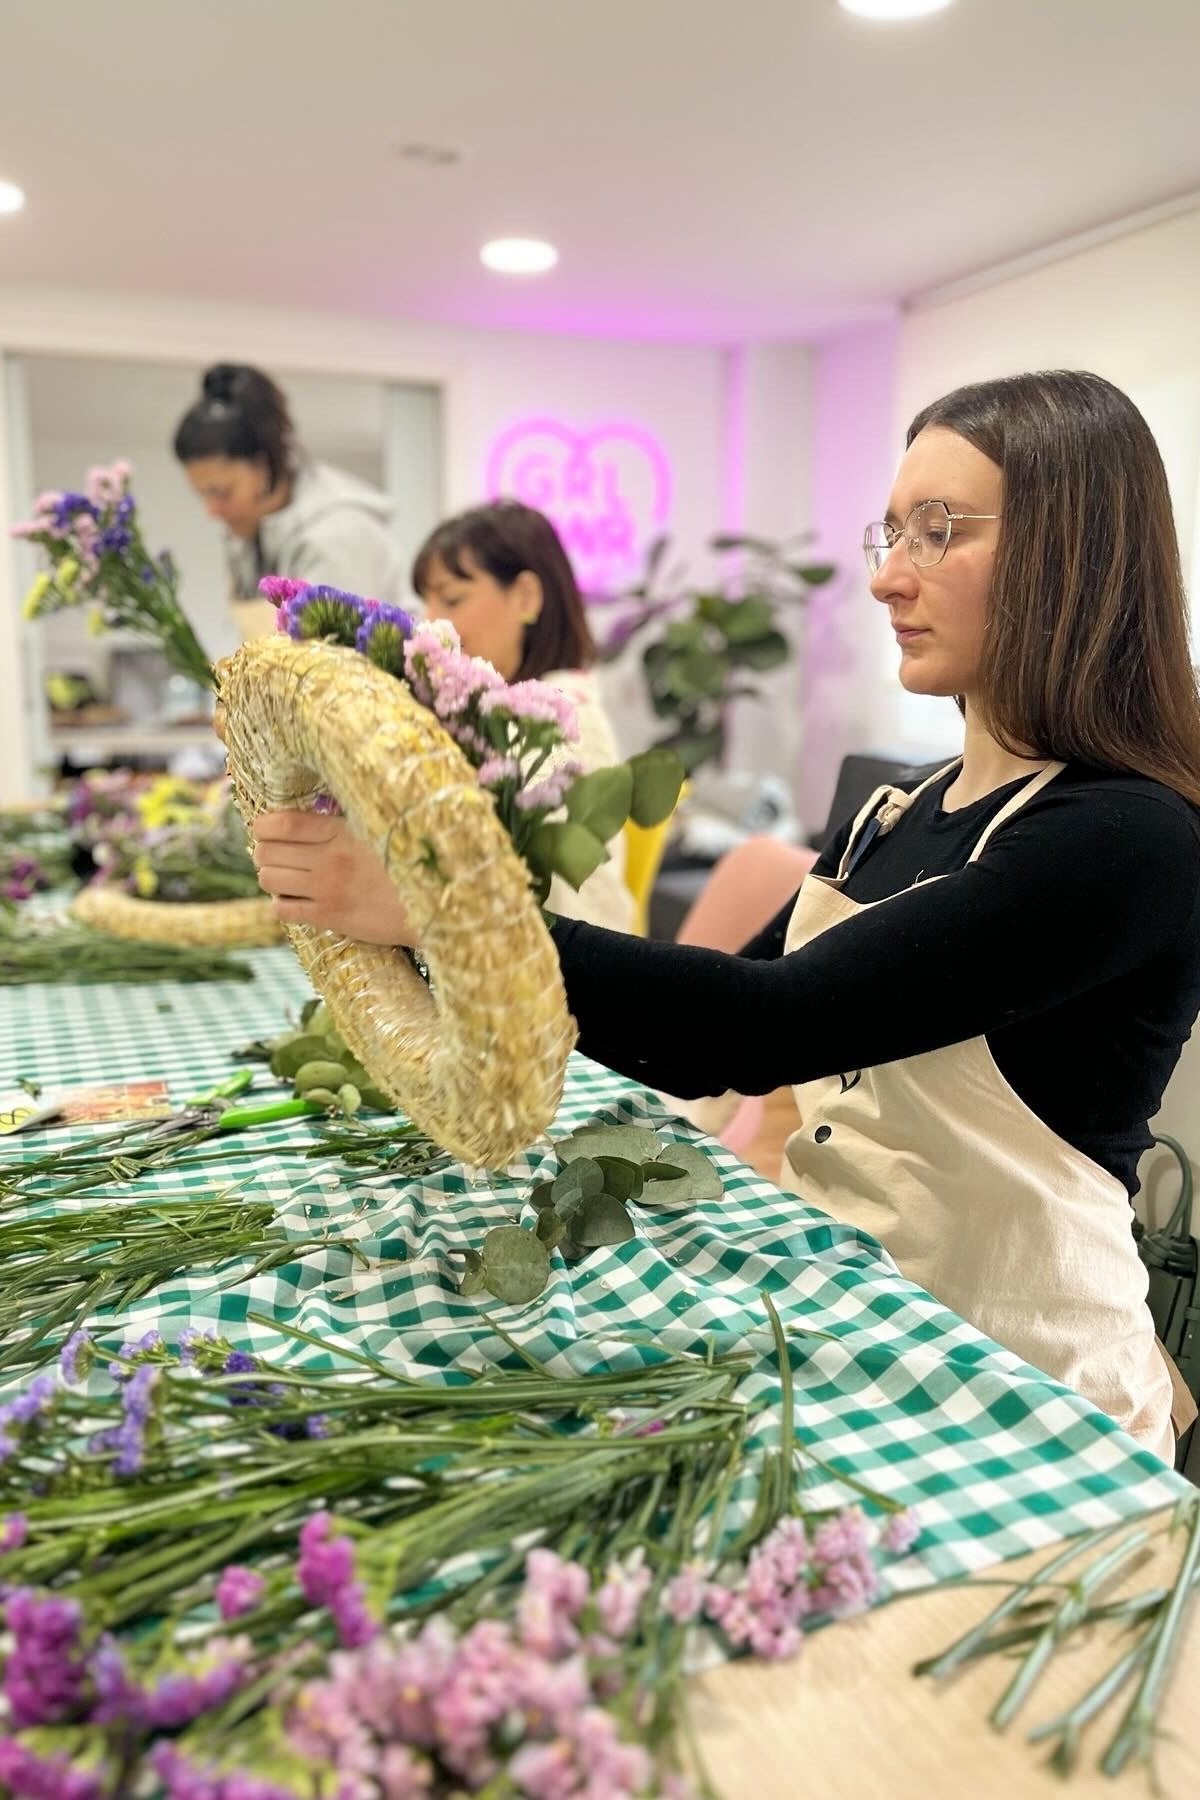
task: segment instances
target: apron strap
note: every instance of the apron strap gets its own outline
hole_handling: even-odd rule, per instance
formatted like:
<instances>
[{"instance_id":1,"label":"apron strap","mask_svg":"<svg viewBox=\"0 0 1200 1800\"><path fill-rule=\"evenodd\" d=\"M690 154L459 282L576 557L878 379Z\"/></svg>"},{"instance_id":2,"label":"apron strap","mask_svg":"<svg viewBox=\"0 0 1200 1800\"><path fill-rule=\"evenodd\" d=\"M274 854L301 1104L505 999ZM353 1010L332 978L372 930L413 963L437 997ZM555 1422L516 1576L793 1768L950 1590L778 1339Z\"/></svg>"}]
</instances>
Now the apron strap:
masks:
<instances>
[{"instance_id":1,"label":"apron strap","mask_svg":"<svg viewBox=\"0 0 1200 1800\"><path fill-rule=\"evenodd\" d=\"M974 848L968 860L968 865L977 861L995 831L1063 771L1066 766L1063 762L1051 762L1025 785L1017 791L989 823Z\"/></svg>"},{"instance_id":2,"label":"apron strap","mask_svg":"<svg viewBox=\"0 0 1200 1800\"><path fill-rule=\"evenodd\" d=\"M844 880L866 846L862 841L864 833L875 823L870 838L891 831L911 804L931 786L960 765L961 757L932 773L910 792L886 785L877 788L856 815L849 840L840 862L836 879Z\"/></svg>"}]
</instances>

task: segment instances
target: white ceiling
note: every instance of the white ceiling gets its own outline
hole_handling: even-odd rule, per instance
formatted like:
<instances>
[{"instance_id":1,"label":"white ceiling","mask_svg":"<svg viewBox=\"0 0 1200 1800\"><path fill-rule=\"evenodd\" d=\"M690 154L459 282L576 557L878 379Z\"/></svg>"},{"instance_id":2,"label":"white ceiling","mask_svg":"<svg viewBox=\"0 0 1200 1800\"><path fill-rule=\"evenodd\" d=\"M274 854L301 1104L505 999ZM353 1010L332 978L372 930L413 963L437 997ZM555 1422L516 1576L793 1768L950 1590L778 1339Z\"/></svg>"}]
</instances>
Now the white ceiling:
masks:
<instances>
[{"instance_id":1,"label":"white ceiling","mask_svg":"<svg viewBox=\"0 0 1200 1800\"><path fill-rule=\"evenodd\" d=\"M696 341L797 336L878 314L905 296L1200 187L1199 0L965 0L932 18L890 28L850 18L827 0L330 0L4 0L0 10L0 175L27 188L27 212L0 222L0 280L279 303L456 323ZM480 268L479 243L499 233L548 236L562 255L552 275L520 283ZM393 147L413 141L457 147L460 163L430 168L400 161Z\"/></svg>"}]
</instances>

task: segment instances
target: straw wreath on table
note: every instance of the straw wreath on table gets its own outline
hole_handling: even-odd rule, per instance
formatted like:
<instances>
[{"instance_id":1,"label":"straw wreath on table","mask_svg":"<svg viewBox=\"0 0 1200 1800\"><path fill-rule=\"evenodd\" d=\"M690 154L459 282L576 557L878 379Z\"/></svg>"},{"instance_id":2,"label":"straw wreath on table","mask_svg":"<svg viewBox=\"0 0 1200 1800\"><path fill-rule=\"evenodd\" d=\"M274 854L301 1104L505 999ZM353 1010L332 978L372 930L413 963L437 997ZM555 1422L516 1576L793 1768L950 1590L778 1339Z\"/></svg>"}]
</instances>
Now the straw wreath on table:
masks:
<instances>
[{"instance_id":1,"label":"straw wreath on table","mask_svg":"<svg viewBox=\"0 0 1200 1800\"><path fill-rule=\"evenodd\" d=\"M279 604L280 633L248 642L218 669L234 795L247 825L263 810L336 808L380 856L414 927L423 967L402 951L366 945L300 924L286 928L300 960L327 1005L340 1035L377 1083L437 1143L470 1165L501 1167L545 1132L556 1114L574 1033L555 952L540 909L555 873L577 888L607 857L606 844L631 816L645 826L667 817L677 798L683 769L671 752L649 751L625 764L584 774L569 753L579 731L569 698L539 681L507 683L490 664L463 654L452 625L414 624L404 612L331 589L268 578L263 590Z\"/></svg>"}]
</instances>

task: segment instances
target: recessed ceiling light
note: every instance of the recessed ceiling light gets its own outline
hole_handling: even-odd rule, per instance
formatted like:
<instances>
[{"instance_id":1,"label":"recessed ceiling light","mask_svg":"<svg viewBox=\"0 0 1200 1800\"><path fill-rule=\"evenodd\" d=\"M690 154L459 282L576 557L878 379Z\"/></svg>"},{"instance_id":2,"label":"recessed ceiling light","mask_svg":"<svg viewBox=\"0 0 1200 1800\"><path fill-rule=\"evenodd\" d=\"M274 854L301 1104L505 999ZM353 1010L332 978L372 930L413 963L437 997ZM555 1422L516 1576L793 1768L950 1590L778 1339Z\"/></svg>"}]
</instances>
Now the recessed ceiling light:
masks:
<instances>
[{"instance_id":1,"label":"recessed ceiling light","mask_svg":"<svg viewBox=\"0 0 1200 1800\"><path fill-rule=\"evenodd\" d=\"M878 21L896 21L926 16L940 11L952 4L952 0L837 0L844 10L856 16Z\"/></svg>"},{"instance_id":2,"label":"recessed ceiling light","mask_svg":"<svg viewBox=\"0 0 1200 1800\"><path fill-rule=\"evenodd\" d=\"M521 275L543 273L554 267L558 260L558 253L552 245L542 240L521 238L503 238L490 241L483 246L480 255L485 266L496 272Z\"/></svg>"},{"instance_id":3,"label":"recessed ceiling light","mask_svg":"<svg viewBox=\"0 0 1200 1800\"><path fill-rule=\"evenodd\" d=\"M0 214L12 214L18 212L25 206L26 198L24 193L17 185L4 181L0 181Z\"/></svg>"}]
</instances>

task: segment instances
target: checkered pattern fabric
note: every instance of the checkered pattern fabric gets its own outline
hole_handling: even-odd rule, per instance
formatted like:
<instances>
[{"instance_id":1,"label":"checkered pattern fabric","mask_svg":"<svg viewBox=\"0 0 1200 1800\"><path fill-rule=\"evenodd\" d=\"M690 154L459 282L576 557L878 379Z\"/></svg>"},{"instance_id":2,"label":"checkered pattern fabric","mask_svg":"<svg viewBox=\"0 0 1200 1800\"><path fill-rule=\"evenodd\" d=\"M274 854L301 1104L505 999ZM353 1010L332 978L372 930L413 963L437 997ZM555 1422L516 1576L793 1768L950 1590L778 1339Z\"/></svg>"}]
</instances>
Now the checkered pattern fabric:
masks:
<instances>
[{"instance_id":1,"label":"checkered pattern fabric","mask_svg":"<svg viewBox=\"0 0 1200 1800\"><path fill-rule=\"evenodd\" d=\"M924 1530L913 1554L890 1572L893 1588L920 1587L1173 1502L1192 1490L1080 1398L1020 1362L901 1277L878 1244L772 1187L723 1148L672 1117L646 1089L574 1057L555 1134L595 1121L648 1124L676 1141L700 1143L720 1171L726 1190L719 1201L671 1211L635 1206L637 1235L568 1269L557 1256L546 1293L521 1309L457 1294L454 1257L499 1222L533 1221L524 1196L557 1166L548 1140L500 1175L471 1173L456 1165L412 1185L277 1153L313 1134L305 1120L258 1128L228 1141L230 1149L258 1148L259 1157L145 1178L129 1190L130 1200L232 1189L274 1202L282 1226L300 1238L328 1228L329 1243L251 1281L234 1266L160 1285L104 1336L160 1329L169 1340L187 1323L224 1333L240 1347L272 1357L332 1365L339 1345L355 1346L432 1380L514 1355L487 1322L492 1318L550 1369L581 1372L638 1364L671 1352L742 1351L754 1359L741 1391L759 1414L739 1503L753 1497L757 1454L778 1435L778 1370L761 1294L769 1291L789 1334L799 1435L826 1467L809 1466L809 1496L816 1507L846 1500L827 1470L841 1470L917 1510ZM165 1075L178 1102L229 1074L238 1045L279 1032L307 994L288 951L254 953L254 984L140 987L32 987L0 992L0 1085L25 1075L53 1085ZM251 1320L252 1313L313 1334L328 1348L324 1354ZM7 1142L5 1157L67 1141L57 1133Z\"/></svg>"}]
</instances>

